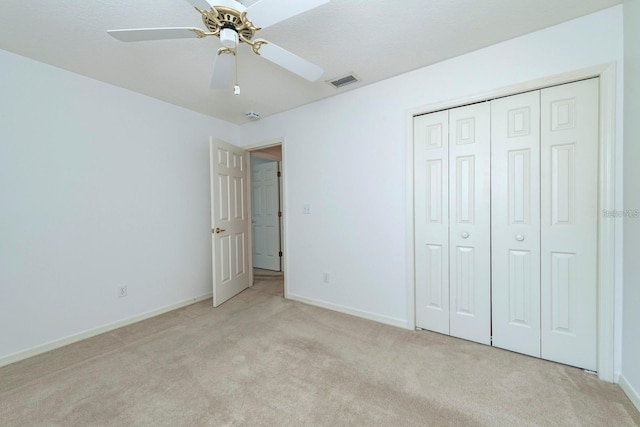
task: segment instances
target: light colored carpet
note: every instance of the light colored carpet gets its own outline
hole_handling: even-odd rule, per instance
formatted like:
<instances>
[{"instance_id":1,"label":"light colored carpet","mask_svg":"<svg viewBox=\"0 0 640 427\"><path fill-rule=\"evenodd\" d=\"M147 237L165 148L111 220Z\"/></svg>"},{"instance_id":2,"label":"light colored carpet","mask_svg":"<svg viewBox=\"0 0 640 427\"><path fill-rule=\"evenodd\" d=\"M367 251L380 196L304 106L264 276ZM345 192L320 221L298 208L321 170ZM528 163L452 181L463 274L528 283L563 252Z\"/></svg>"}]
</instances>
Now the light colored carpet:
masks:
<instances>
[{"instance_id":1,"label":"light colored carpet","mask_svg":"<svg viewBox=\"0 0 640 427\"><path fill-rule=\"evenodd\" d=\"M259 269L255 268L253 269L254 273L254 280L262 280L260 279L273 280L278 279L282 280L284 275L284 273L279 271L275 271L263 269Z\"/></svg>"},{"instance_id":2,"label":"light colored carpet","mask_svg":"<svg viewBox=\"0 0 640 427\"><path fill-rule=\"evenodd\" d=\"M0 369L0 426L102 426L341 425L384 426L443 425L547 425L640 426L640 416L617 385L602 382L580 370L428 332L408 331L282 299L282 279L260 277L256 285L214 310L206 301L44 354Z\"/></svg>"}]
</instances>

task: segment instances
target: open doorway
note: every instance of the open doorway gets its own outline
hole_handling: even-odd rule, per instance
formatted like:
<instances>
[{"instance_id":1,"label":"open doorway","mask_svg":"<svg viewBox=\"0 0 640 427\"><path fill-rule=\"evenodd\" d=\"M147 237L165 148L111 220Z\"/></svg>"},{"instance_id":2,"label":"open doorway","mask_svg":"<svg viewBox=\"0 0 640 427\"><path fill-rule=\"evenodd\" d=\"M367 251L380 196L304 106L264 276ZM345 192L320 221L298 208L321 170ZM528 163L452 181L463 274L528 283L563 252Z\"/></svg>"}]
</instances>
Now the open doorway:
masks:
<instances>
[{"instance_id":1,"label":"open doorway","mask_svg":"<svg viewBox=\"0 0 640 427\"><path fill-rule=\"evenodd\" d=\"M282 193L281 189L282 145L278 144L250 151L251 185L251 212L253 249L253 266L255 273L283 272L282 254Z\"/></svg>"}]
</instances>

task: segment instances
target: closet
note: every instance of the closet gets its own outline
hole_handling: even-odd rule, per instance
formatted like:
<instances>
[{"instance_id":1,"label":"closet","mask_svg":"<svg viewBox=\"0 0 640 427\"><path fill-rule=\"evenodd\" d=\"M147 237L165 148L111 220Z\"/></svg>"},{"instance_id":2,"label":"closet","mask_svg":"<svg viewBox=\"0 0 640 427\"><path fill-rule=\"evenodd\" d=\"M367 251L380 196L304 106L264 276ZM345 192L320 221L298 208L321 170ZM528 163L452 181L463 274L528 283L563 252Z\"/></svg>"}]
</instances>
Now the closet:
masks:
<instances>
[{"instance_id":1,"label":"closet","mask_svg":"<svg viewBox=\"0 0 640 427\"><path fill-rule=\"evenodd\" d=\"M596 371L596 350L598 119L598 79L594 78L414 117L414 182L416 326L424 329Z\"/></svg>"}]
</instances>

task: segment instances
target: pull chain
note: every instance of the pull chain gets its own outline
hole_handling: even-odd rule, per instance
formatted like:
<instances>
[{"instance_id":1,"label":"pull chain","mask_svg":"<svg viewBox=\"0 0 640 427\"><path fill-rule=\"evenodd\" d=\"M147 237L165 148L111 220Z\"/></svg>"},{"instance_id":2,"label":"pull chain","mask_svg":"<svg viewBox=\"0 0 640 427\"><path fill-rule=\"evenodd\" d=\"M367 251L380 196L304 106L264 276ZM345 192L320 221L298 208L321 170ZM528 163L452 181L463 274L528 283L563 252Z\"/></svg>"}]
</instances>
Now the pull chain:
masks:
<instances>
[{"instance_id":1,"label":"pull chain","mask_svg":"<svg viewBox=\"0 0 640 427\"><path fill-rule=\"evenodd\" d=\"M235 78L234 95L239 97L240 93L240 87L238 84L238 57L237 46L234 51L235 63Z\"/></svg>"}]
</instances>

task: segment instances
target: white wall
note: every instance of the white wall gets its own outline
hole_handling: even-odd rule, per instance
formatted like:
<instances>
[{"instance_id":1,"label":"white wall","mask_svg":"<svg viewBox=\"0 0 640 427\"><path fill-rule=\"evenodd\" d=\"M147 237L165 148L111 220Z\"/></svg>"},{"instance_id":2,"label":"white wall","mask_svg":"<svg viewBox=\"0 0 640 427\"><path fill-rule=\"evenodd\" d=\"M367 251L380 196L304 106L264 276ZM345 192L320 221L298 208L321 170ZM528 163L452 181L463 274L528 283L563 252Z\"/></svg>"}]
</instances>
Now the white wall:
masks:
<instances>
[{"instance_id":1,"label":"white wall","mask_svg":"<svg viewBox=\"0 0 640 427\"><path fill-rule=\"evenodd\" d=\"M640 48L638 44L640 37L640 0L627 0L624 4L624 25L625 109L624 136L625 140L624 157L624 208L631 210L640 209L640 141L640 124L638 120L640 113ZM639 410L640 410L640 289L640 265L637 258L640 253L640 217L625 217L624 224L624 307L622 363L622 372L621 385L630 396Z\"/></svg>"},{"instance_id":2,"label":"white wall","mask_svg":"<svg viewBox=\"0 0 640 427\"><path fill-rule=\"evenodd\" d=\"M154 310L211 293L211 269L208 141L211 134L233 142L238 140L239 127L0 50L0 361L18 353ZM128 285L128 297L116 298L117 285Z\"/></svg>"},{"instance_id":3,"label":"white wall","mask_svg":"<svg viewBox=\"0 0 640 427\"><path fill-rule=\"evenodd\" d=\"M288 289L290 294L323 305L354 312L396 325L406 324L408 317L407 300L405 178L405 113L414 108L447 100L453 100L511 85L609 62L618 62L618 111L622 111L622 5L554 27L521 37L274 116L241 126L242 140L247 146L284 136L285 215L287 238L285 255L288 268ZM621 318L621 239L617 244L617 302L616 371L619 371ZM622 118L619 116L617 146L622 147ZM312 215L302 215L304 203L312 204ZM331 283L322 283L322 272L331 272ZM622 174L620 169L616 180L621 189Z\"/></svg>"}]
</instances>

